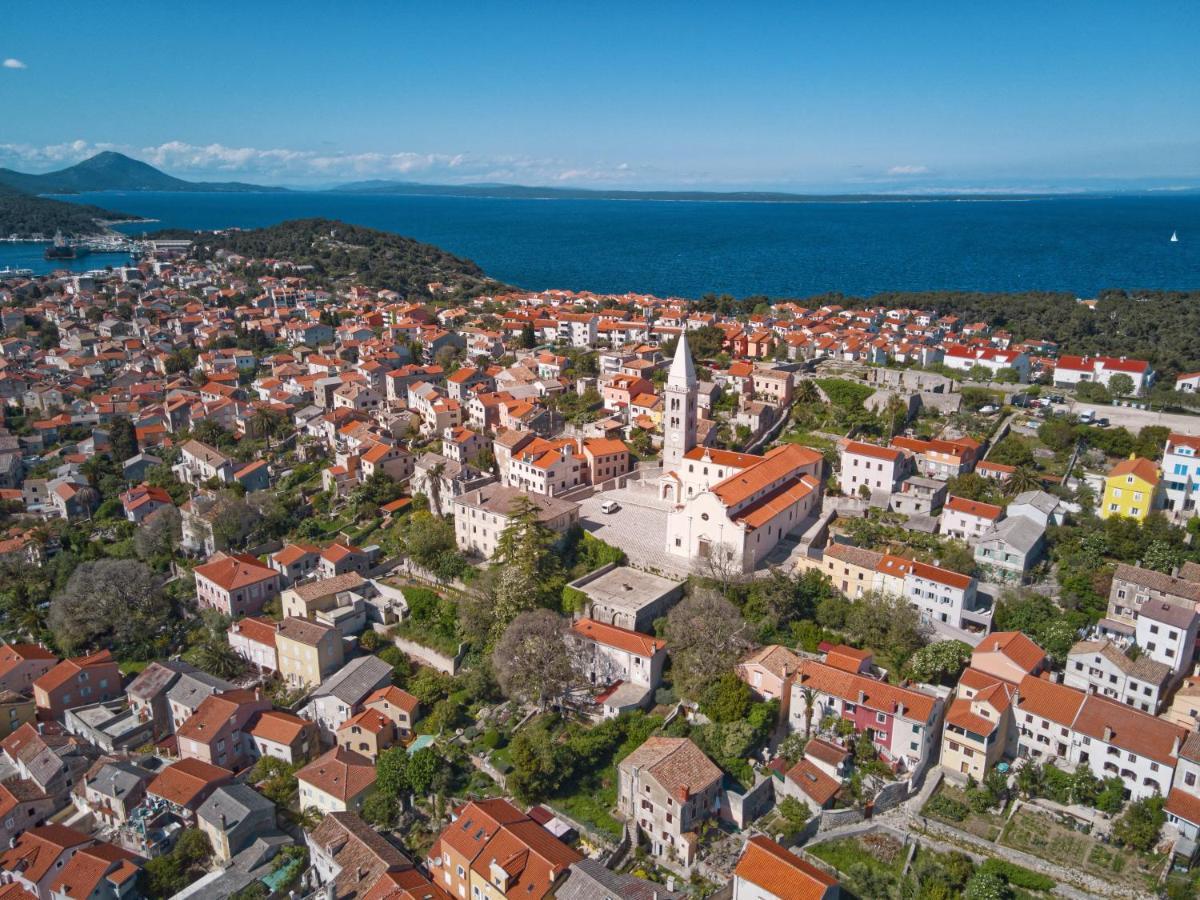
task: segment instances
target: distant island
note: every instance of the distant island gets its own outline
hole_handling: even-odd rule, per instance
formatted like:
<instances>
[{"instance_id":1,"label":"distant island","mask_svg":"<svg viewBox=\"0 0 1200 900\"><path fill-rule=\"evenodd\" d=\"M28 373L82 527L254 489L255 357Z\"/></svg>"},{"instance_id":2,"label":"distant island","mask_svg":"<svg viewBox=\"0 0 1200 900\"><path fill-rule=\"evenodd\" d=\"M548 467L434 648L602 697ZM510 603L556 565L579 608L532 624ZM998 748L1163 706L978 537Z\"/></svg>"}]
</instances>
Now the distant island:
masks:
<instances>
[{"instance_id":1,"label":"distant island","mask_svg":"<svg viewBox=\"0 0 1200 900\"><path fill-rule=\"evenodd\" d=\"M65 169L42 174L27 174L8 169L0 169L0 185L5 185L27 194L68 194L111 191L224 192L284 192L286 188L254 185L238 182L191 182L168 175L150 165L117 152L105 151Z\"/></svg>"},{"instance_id":2,"label":"distant island","mask_svg":"<svg viewBox=\"0 0 1200 900\"><path fill-rule=\"evenodd\" d=\"M287 221L262 229L195 232L173 229L156 232L148 237L180 239L188 236L194 240L193 256L201 261L231 254L247 258L247 266L261 265L263 260L285 260L312 269L306 275L315 282L330 284L345 279L374 288L394 290L405 296L433 297L430 284L440 284L443 293L456 296L471 296L511 290L509 286L487 276L476 263L415 239L330 219L310 218Z\"/></svg>"},{"instance_id":3,"label":"distant island","mask_svg":"<svg viewBox=\"0 0 1200 900\"><path fill-rule=\"evenodd\" d=\"M57 231L70 238L92 237L113 233L106 225L112 222L137 221L141 217L91 205L71 203L32 195L0 183L0 238L17 237L25 240L39 234L48 240Z\"/></svg>"},{"instance_id":4,"label":"distant island","mask_svg":"<svg viewBox=\"0 0 1200 900\"><path fill-rule=\"evenodd\" d=\"M405 195L498 199L589 200L635 200L713 202L806 203L823 202L912 202L916 200L971 200L1038 199L1059 196L1054 194L891 194L873 193L851 194L807 194L767 191L638 190L576 188L495 184L442 185L397 181L369 180L338 185L327 192L335 193Z\"/></svg>"}]
</instances>

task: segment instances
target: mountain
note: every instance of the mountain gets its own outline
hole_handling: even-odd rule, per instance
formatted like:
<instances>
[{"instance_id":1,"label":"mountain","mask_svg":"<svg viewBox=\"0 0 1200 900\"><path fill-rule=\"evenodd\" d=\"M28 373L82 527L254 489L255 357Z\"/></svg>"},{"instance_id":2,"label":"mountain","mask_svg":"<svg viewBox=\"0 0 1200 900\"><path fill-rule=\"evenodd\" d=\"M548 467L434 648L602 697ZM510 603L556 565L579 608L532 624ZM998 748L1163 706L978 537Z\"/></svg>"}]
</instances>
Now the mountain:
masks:
<instances>
[{"instance_id":1,"label":"mountain","mask_svg":"<svg viewBox=\"0 0 1200 900\"><path fill-rule=\"evenodd\" d=\"M38 233L48 238L58 231L69 237L97 236L106 232L103 221L132 221L139 217L90 205L70 203L33 196L0 183L0 236L17 235L24 238Z\"/></svg>"},{"instance_id":2,"label":"mountain","mask_svg":"<svg viewBox=\"0 0 1200 900\"><path fill-rule=\"evenodd\" d=\"M150 165L117 152L105 151L68 168L44 174L21 173L8 169L0 169L0 183L29 194L59 194L112 191L240 192L284 191L284 188L259 186L237 182L191 182L168 175Z\"/></svg>"},{"instance_id":3,"label":"mountain","mask_svg":"<svg viewBox=\"0 0 1200 900\"><path fill-rule=\"evenodd\" d=\"M348 280L374 288L394 290L408 297L428 299L432 296L428 286L432 283L442 283L450 296L469 296L508 290L508 286L489 278L477 264L436 247L407 237L329 219L311 218L289 221L261 229L192 233L195 240L194 255L203 261L212 258L222 251L254 259L282 259L314 267L308 276L318 281ZM182 236L176 229L161 234L175 239Z\"/></svg>"}]
</instances>

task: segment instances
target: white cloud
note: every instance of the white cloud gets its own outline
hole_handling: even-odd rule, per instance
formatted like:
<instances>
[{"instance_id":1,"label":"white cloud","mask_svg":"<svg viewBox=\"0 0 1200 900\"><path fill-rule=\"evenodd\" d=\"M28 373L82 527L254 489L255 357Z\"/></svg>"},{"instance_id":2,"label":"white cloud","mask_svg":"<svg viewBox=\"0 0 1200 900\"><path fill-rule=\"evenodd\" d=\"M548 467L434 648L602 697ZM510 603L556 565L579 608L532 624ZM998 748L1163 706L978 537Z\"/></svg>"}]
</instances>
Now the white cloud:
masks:
<instances>
[{"instance_id":1,"label":"white cloud","mask_svg":"<svg viewBox=\"0 0 1200 900\"><path fill-rule=\"evenodd\" d=\"M887 175L892 176L908 176L929 174L931 170L927 166L919 165L898 165L892 167L887 170Z\"/></svg>"},{"instance_id":2,"label":"white cloud","mask_svg":"<svg viewBox=\"0 0 1200 900\"><path fill-rule=\"evenodd\" d=\"M421 153L409 151L381 152L355 152L277 148L233 147L217 143L198 145L177 140L141 147L78 140L41 146L0 142L0 165L44 171L72 164L104 150L116 150L181 177L212 180L256 180L274 183L326 183L377 178L447 183L496 182L508 181L527 184L574 183L606 184L629 183L651 176L648 170L640 171L629 163L580 165L553 158L477 156L469 153Z\"/></svg>"},{"instance_id":3,"label":"white cloud","mask_svg":"<svg viewBox=\"0 0 1200 900\"><path fill-rule=\"evenodd\" d=\"M23 61L15 58L7 58L3 60L2 67L8 69L26 69L27 67Z\"/></svg>"}]
</instances>

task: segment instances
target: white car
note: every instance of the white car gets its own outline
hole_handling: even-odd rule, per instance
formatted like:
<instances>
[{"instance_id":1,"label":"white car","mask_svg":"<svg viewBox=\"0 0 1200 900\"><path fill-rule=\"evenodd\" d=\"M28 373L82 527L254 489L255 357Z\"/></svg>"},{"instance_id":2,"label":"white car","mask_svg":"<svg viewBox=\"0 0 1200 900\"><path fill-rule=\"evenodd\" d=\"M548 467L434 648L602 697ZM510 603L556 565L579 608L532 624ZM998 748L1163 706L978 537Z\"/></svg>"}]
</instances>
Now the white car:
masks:
<instances>
[{"instance_id":1,"label":"white car","mask_svg":"<svg viewBox=\"0 0 1200 900\"><path fill-rule=\"evenodd\" d=\"M988 415L996 413L999 409L997 406L988 404L984 406L979 409L980 414Z\"/></svg>"},{"instance_id":2,"label":"white car","mask_svg":"<svg viewBox=\"0 0 1200 900\"><path fill-rule=\"evenodd\" d=\"M610 514L615 512L620 508L620 504L614 500L605 500L600 506L601 513Z\"/></svg>"}]
</instances>

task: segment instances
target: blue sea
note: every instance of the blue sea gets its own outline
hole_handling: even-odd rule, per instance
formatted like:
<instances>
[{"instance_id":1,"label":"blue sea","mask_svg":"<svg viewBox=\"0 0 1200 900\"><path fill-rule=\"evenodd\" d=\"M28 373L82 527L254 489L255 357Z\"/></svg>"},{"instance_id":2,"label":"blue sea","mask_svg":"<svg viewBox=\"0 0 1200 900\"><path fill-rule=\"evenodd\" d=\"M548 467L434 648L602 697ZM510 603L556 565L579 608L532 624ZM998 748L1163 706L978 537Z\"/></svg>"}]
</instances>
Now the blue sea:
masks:
<instances>
[{"instance_id":1,"label":"blue sea","mask_svg":"<svg viewBox=\"0 0 1200 900\"><path fill-rule=\"evenodd\" d=\"M945 290L1013 291L1035 289L1065 291L1089 298L1104 288L1200 289L1200 194L1018 199L770 203L613 200L522 200L304 192L232 194L110 192L59 198L135 213L158 221L122 227L131 234L162 227L200 228L259 227L298 217L327 217L407 235L477 261L491 276L530 289L556 288L696 297L708 292L795 298L830 291L859 296L888 291ZM39 246L0 244L0 265L48 270ZM96 254L73 263L76 269L94 268L123 260Z\"/></svg>"}]
</instances>

